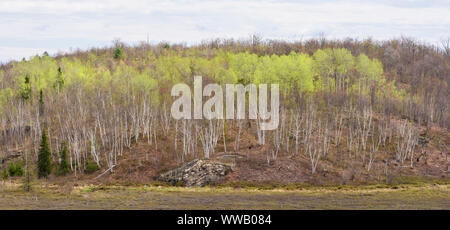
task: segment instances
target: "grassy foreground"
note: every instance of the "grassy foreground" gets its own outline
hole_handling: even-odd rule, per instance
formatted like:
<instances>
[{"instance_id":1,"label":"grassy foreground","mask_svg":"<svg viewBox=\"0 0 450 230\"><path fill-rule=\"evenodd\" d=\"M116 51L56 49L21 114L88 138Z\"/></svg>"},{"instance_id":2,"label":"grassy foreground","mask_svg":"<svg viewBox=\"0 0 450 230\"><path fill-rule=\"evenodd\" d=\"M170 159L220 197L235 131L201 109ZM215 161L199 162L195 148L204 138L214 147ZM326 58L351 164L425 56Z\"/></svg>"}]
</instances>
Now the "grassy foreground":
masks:
<instances>
[{"instance_id":1,"label":"grassy foreground","mask_svg":"<svg viewBox=\"0 0 450 230\"><path fill-rule=\"evenodd\" d=\"M157 186L153 185L131 186L97 185L82 186L45 184L34 185L32 192L24 192L20 184L5 182L0 182L0 209L450 209L450 187L449 183L437 184L403 185L387 186L328 187L324 188L310 187L292 190L282 189L267 189L219 187L192 188Z\"/></svg>"}]
</instances>

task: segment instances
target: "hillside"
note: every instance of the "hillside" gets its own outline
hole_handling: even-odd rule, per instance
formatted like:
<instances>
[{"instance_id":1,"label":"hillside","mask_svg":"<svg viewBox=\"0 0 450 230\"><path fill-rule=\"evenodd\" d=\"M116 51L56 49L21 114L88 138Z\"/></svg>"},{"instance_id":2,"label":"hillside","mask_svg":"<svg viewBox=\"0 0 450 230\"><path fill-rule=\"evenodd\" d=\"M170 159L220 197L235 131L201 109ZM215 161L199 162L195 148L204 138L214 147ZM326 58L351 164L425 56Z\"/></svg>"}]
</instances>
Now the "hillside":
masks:
<instances>
[{"instance_id":1,"label":"hillside","mask_svg":"<svg viewBox=\"0 0 450 230\"><path fill-rule=\"evenodd\" d=\"M448 47L441 49L405 38L381 42L349 40L309 40L302 42L266 41L255 38L250 41L215 40L191 46L164 43L157 45L143 44L131 47L116 40L113 47L99 48L51 57L45 54L0 66L0 168L4 177L21 175L8 175L12 165L28 166L34 177L38 175L37 164L43 136L48 136L51 167L50 181L73 181L101 183L153 183L160 174L192 160L207 158L231 165L232 171L216 184L262 184L271 185L309 183L317 185L394 183L405 178L450 179L448 86L450 78L450 59ZM170 109L175 98L171 96L171 87L180 82L193 87L194 76L203 76L203 83L232 84L280 84L280 117L278 129L264 132L257 120L248 119L248 110L244 120L176 120L171 117ZM68 173L61 170L61 161L68 162ZM67 156L62 155L62 145L67 145Z\"/></svg>"}]
</instances>

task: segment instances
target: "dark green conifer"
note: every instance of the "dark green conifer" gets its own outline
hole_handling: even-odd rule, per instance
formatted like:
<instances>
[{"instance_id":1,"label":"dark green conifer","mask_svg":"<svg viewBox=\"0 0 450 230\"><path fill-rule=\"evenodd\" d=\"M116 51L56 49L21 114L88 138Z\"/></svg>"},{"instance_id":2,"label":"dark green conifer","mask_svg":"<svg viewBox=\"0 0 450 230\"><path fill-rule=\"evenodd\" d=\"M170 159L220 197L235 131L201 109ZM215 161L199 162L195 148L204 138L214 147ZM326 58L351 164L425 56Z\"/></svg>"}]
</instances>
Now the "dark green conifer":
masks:
<instances>
[{"instance_id":1,"label":"dark green conifer","mask_svg":"<svg viewBox=\"0 0 450 230\"><path fill-rule=\"evenodd\" d=\"M38 176L39 178L43 177L47 177L50 174L51 170L51 155L48 142L46 133L45 128L42 133L42 137L40 147L38 158Z\"/></svg>"},{"instance_id":2,"label":"dark green conifer","mask_svg":"<svg viewBox=\"0 0 450 230\"><path fill-rule=\"evenodd\" d=\"M61 147L60 154L59 153L60 157L61 160L59 166L59 174L62 175L66 175L69 171L69 165L67 159L68 151L67 146L65 142L63 142Z\"/></svg>"},{"instance_id":3,"label":"dark green conifer","mask_svg":"<svg viewBox=\"0 0 450 230\"><path fill-rule=\"evenodd\" d=\"M114 56L113 54L114 59L120 59L122 57L123 53L123 51L121 47L117 47L114 51Z\"/></svg>"}]
</instances>

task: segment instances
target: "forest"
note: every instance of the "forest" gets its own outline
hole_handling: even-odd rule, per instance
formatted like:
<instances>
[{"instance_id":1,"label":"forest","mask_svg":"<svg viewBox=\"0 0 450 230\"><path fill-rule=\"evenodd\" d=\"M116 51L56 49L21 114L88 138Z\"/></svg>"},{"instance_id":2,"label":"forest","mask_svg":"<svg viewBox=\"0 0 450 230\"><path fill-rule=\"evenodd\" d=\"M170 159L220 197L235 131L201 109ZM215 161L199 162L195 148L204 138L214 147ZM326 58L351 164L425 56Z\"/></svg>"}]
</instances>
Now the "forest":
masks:
<instances>
[{"instance_id":1,"label":"forest","mask_svg":"<svg viewBox=\"0 0 450 230\"><path fill-rule=\"evenodd\" d=\"M350 183L354 181L388 182L397 176L404 175L439 178L449 178L450 164L448 160L450 139L448 129L450 125L449 115L450 47L448 42L438 46L422 43L410 38L402 38L382 41L347 39L340 40L314 39L290 42L279 40L267 40L254 36L247 40L218 39L205 41L195 45L161 43L128 45L116 39L111 47L95 48L50 56L47 52L30 58L3 64L0 68L0 159L3 178L14 177L62 178L69 177L73 179L107 177L104 173L119 181L152 181L162 172L196 159L212 159L226 155L234 155L233 174L227 180L251 181L314 182ZM202 76L204 83L229 84L280 84L280 121L277 130L263 131L257 122L248 119L176 120L170 116L170 108L175 98L170 95L171 87L179 82L193 86L194 76Z\"/></svg>"}]
</instances>

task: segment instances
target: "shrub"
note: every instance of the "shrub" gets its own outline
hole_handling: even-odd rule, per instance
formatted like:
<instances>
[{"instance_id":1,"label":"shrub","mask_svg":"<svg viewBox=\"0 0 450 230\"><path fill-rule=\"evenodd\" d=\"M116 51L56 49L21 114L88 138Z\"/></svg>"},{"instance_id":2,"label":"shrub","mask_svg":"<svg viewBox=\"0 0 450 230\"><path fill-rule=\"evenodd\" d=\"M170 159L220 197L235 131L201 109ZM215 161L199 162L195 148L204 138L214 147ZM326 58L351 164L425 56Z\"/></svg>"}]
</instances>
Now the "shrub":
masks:
<instances>
[{"instance_id":1,"label":"shrub","mask_svg":"<svg viewBox=\"0 0 450 230\"><path fill-rule=\"evenodd\" d=\"M9 174L10 176L14 176L16 170L16 166L15 166L14 162L10 162L9 170L8 168Z\"/></svg>"},{"instance_id":2,"label":"shrub","mask_svg":"<svg viewBox=\"0 0 450 230\"><path fill-rule=\"evenodd\" d=\"M23 176L24 174L24 169L22 163L19 162L15 164L14 162L11 162L9 168L8 173L9 171L9 176ZM5 170L6 172L6 169Z\"/></svg>"},{"instance_id":3,"label":"shrub","mask_svg":"<svg viewBox=\"0 0 450 230\"><path fill-rule=\"evenodd\" d=\"M15 169L16 167L15 174L13 175L18 176L23 176L25 174L24 171L23 165L20 161L18 164L17 162Z\"/></svg>"},{"instance_id":4,"label":"shrub","mask_svg":"<svg viewBox=\"0 0 450 230\"><path fill-rule=\"evenodd\" d=\"M86 166L85 173L90 174L94 172L99 170L100 169L98 165L97 164L92 162L88 162Z\"/></svg>"}]
</instances>

